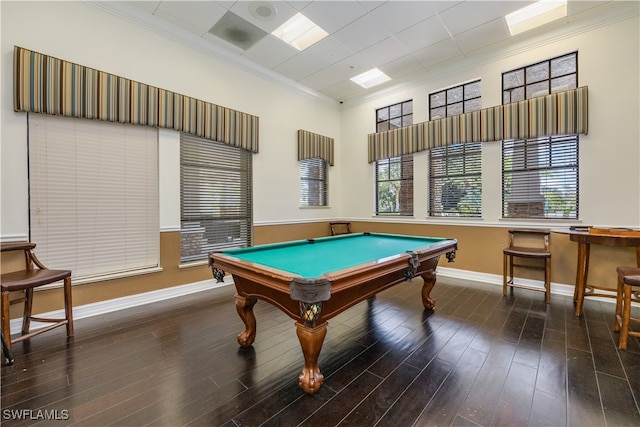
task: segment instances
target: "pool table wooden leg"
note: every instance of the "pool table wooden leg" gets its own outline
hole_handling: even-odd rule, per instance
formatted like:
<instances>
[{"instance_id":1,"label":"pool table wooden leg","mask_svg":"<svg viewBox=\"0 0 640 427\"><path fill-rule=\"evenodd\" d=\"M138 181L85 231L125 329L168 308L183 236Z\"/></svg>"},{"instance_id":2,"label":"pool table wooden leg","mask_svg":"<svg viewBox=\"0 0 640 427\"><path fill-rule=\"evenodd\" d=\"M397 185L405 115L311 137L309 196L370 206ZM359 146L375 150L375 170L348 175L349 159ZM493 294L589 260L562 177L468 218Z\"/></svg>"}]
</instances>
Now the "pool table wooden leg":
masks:
<instances>
[{"instance_id":1,"label":"pool table wooden leg","mask_svg":"<svg viewBox=\"0 0 640 427\"><path fill-rule=\"evenodd\" d=\"M424 284L422 290L422 298L423 306L427 309L434 309L435 305L435 300L430 297L430 293L434 286L436 282L436 277L435 270L428 270L420 275L424 279Z\"/></svg>"},{"instance_id":2,"label":"pool table wooden leg","mask_svg":"<svg viewBox=\"0 0 640 427\"><path fill-rule=\"evenodd\" d=\"M253 307L256 303L258 299L249 298L236 294L236 308L238 313L245 325L245 330L238 334L237 340L241 347L247 347L251 346L255 339L256 335L256 319L253 311Z\"/></svg>"},{"instance_id":3,"label":"pool table wooden leg","mask_svg":"<svg viewBox=\"0 0 640 427\"><path fill-rule=\"evenodd\" d=\"M304 359L304 366L299 377L299 386L307 393L312 394L319 390L323 382L324 378L317 363L318 359L327 331L327 321L313 328L308 327L296 321L297 334L302 348Z\"/></svg>"}]
</instances>

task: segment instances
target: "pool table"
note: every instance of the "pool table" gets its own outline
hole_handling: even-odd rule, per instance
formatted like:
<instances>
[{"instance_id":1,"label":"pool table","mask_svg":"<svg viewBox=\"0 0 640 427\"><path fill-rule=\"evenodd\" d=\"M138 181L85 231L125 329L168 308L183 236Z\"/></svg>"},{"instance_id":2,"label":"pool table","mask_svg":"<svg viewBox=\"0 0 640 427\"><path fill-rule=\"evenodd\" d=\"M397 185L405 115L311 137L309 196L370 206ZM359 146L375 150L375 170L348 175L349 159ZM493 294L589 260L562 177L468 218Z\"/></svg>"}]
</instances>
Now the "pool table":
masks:
<instances>
[{"instance_id":1,"label":"pool table","mask_svg":"<svg viewBox=\"0 0 640 427\"><path fill-rule=\"evenodd\" d=\"M252 309L258 299L270 302L296 321L295 326L304 357L304 366L299 377L299 385L307 393L313 394L322 386L323 376L317 363L327 330L327 320L354 305L390 287L419 275L423 278L422 301L425 309L434 309L435 302L429 295L436 282L435 270L440 256L444 254L451 263L454 259L458 241L452 239L373 233L353 233L343 235L233 249L208 255L214 277L221 280L227 272L232 275L236 290L236 309L246 328L236 337L242 347L251 347L256 335L256 319Z\"/></svg>"}]
</instances>

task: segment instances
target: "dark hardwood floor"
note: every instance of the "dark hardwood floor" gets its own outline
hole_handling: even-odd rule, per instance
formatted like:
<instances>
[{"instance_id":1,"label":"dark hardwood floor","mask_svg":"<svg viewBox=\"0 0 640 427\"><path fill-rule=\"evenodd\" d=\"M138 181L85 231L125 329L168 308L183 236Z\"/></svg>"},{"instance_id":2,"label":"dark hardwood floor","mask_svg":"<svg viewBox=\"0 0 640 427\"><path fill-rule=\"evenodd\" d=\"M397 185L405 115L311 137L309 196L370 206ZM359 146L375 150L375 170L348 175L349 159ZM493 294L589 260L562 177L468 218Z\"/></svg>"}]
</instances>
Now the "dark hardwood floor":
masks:
<instances>
[{"instance_id":1,"label":"dark hardwood floor","mask_svg":"<svg viewBox=\"0 0 640 427\"><path fill-rule=\"evenodd\" d=\"M640 344L632 337L627 351L617 350L617 334L612 331L614 304L587 300L582 318L574 318L571 297L554 296L550 305L544 303L544 294L516 288L513 295L504 299L498 286L440 277L433 293L437 306L434 312L422 309L419 283L401 284L355 306L330 321L319 363L326 380L317 395L305 395L296 382L303 361L293 321L266 302L259 301L255 308L259 332L252 348L241 349L234 338L244 327L234 308L234 287L225 287L75 322L76 337L67 344L62 328L14 346L15 365L2 367L2 424L8 426L45 425L110 426L300 426L429 426L433 425L500 426L640 426Z\"/></svg>"}]
</instances>

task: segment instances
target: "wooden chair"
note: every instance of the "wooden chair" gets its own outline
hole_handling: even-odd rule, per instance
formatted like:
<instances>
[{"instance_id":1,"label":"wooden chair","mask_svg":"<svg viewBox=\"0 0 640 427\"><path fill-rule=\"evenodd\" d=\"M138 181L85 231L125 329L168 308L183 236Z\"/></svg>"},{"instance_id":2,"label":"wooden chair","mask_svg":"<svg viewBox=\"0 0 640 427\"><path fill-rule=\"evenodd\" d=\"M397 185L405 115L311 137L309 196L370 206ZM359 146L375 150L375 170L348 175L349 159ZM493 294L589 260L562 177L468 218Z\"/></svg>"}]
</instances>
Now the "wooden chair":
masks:
<instances>
[{"instance_id":1,"label":"wooden chair","mask_svg":"<svg viewBox=\"0 0 640 427\"><path fill-rule=\"evenodd\" d=\"M550 235L550 230L544 229L509 229L509 246L503 250L503 295L507 296L507 288L511 287L512 293L514 287L518 287L528 289L545 292L545 303L550 303L551 254L549 245ZM544 289L537 287L514 283L514 267L525 269L540 270L544 271ZM535 261L527 263L517 263L513 260L518 258L525 258Z\"/></svg>"},{"instance_id":2,"label":"wooden chair","mask_svg":"<svg viewBox=\"0 0 640 427\"><path fill-rule=\"evenodd\" d=\"M631 317L631 302L640 302L640 268L634 267L617 267L618 278L614 330L620 332L619 341L619 349L627 349L628 336L640 337L640 330L631 330L631 323L640 323L640 318Z\"/></svg>"},{"instance_id":3,"label":"wooden chair","mask_svg":"<svg viewBox=\"0 0 640 427\"><path fill-rule=\"evenodd\" d=\"M32 338L34 336L66 324L67 337L74 336L72 309L71 270L51 270L44 266L34 253L35 243L25 242L0 243L0 250L3 254L15 251L22 251L24 255L25 265L24 269L0 274L1 306L1 322L2 334L9 352L14 343ZM35 288L63 280L63 288L65 312L65 317L56 319L31 316ZM11 338L10 321L10 305L24 302L22 329L22 335L15 338ZM31 321L51 323L51 325L30 332L30 323ZM21 297L10 299L11 293L23 293Z\"/></svg>"},{"instance_id":4,"label":"wooden chair","mask_svg":"<svg viewBox=\"0 0 640 427\"><path fill-rule=\"evenodd\" d=\"M331 235L334 236L334 235L349 234L352 232L351 229L351 223L349 222L330 222Z\"/></svg>"}]
</instances>

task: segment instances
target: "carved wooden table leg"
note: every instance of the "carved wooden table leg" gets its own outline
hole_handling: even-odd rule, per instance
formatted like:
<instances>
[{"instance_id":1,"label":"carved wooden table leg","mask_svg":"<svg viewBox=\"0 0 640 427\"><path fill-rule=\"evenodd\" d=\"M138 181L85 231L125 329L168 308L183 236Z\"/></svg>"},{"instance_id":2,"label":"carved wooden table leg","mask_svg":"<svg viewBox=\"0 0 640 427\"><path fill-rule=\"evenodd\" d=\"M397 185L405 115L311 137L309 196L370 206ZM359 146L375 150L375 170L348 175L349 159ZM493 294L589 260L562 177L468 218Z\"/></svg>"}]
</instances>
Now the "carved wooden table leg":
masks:
<instances>
[{"instance_id":1,"label":"carved wooden table leg","mask_svg":"<svg viewBox=\"0 0 640 427\"><path fill-rule=\"evenodd\" d=\"M256 335L256 320L253 311L253 307L256 303L258 299L247 298L240 295L236 295L236 308L238 313L245 325L245 330L238 334L237 339L238 343L243 347L247 347L251 346L255 339Z\"/></svg>"},{"instance_id":2,"label":"carved wooden table leg","mask_svg":"<svg viewBox=\"0 0 640 427\"><path fill-rule=\"evenodd\" d=\"M327 322L313 328L309 328L298 322L296 322L297 333L302 349L304 357L304 366L299 377L299 386L307 393L312 394L319 390L323 382L324 378L317 363L318 359L327 331Z\"/></svg>"},{"instance_id":3,"label":"carved wooden table leg","mask_svg":"<svg viewBox=\"0 0 640 427\"><path fill-rule=\"evenodd\" d=\"M421 274L421 276L424 280L424 284L422 290L422 298L423 306L427 309L434 309L435 305L435 300L430 297L430 293L435 285L436 281L436 277L435 270L429 270Z\"/></svg>"}]
</instances>

